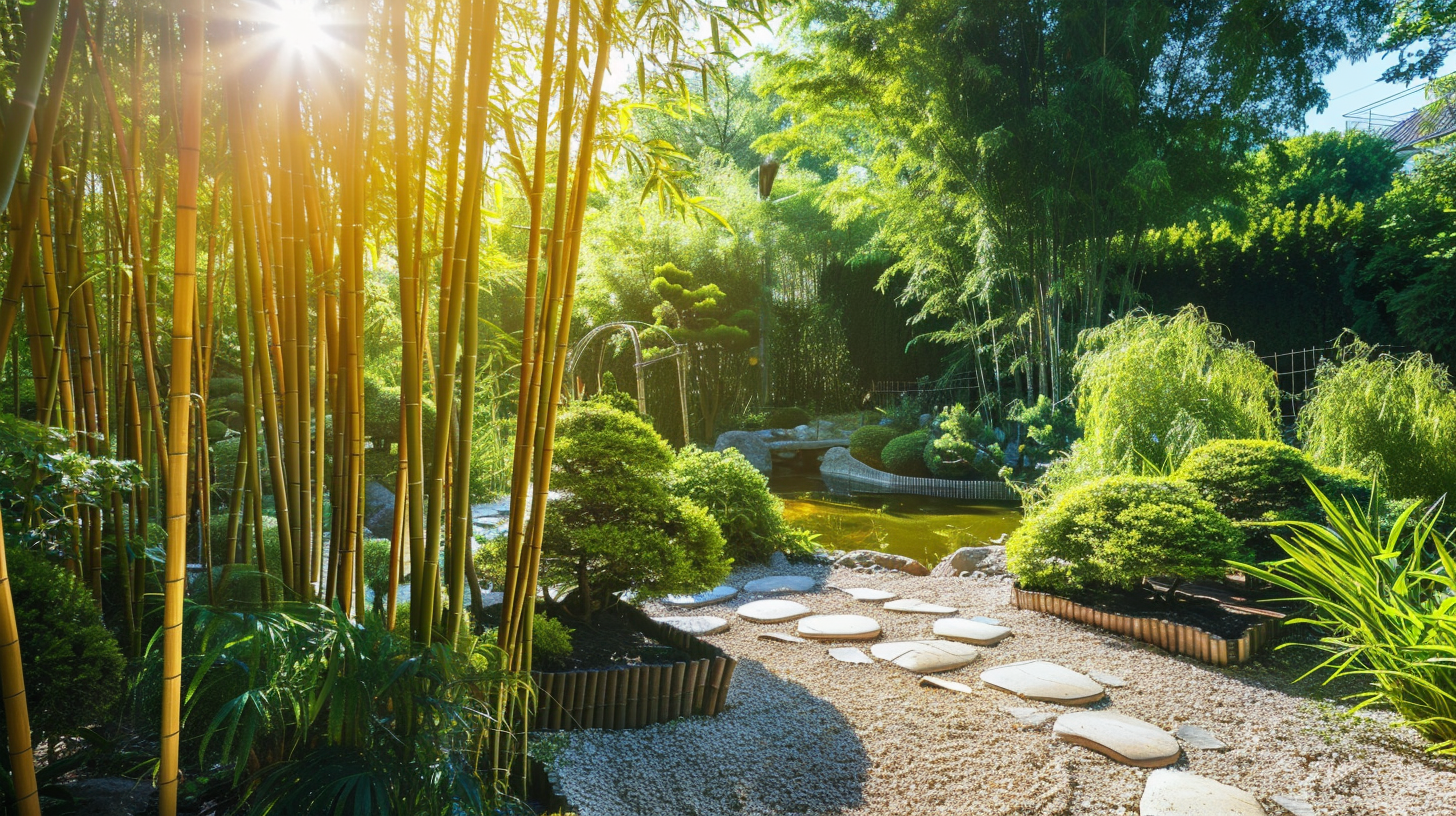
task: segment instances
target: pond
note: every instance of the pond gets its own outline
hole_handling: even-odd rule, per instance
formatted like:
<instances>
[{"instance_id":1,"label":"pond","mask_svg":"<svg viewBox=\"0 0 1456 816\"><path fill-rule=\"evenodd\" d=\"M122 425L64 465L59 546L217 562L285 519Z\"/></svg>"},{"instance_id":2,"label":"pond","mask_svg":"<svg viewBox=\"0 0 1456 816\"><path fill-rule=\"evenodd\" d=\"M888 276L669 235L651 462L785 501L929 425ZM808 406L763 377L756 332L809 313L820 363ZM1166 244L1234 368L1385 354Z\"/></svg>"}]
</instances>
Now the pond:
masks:
<instances>
[{"instance_id":1,"label":"pond","mask_svg":"<svg viewBox=\"0 0 1456 816\"><path fill-rule=\"evenodd\" d=\"M1022 519L1018 506L1008 503L969 503L953 499L901 494L861 494L850 496L829 493L816 474L775 474L769 487L785 502L785 517L795 525L820 535L819 544L828 549L870 549L908 556L932 568L942 558L962 546L978 546L1016 530Z\"/></svg>"}]
</instances>

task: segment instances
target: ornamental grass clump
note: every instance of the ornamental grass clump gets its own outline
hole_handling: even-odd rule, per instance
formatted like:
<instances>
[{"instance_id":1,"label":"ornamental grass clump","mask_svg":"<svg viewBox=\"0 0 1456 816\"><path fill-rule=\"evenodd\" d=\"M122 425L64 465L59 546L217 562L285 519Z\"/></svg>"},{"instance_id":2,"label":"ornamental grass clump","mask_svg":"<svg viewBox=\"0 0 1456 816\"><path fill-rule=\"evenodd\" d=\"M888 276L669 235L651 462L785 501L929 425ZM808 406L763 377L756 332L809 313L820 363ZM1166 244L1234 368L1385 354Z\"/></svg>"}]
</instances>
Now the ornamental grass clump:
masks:
<instances>
[{"instance_id":1,"label":"ornamental grass clump","mask_svg":"<svg viewBox=\"0 0 1456 816\"><path fill-rule=\"evenodd\" d=\"M1313 486L1328 523L1286 522L1274 539L1287 557L1266 566L1237 565L1247 573L1285 589L1309 608L1305 615L1285 621L1289 624L1311 624L1325 633L1316 644L1284 644L1310 646L1329 655L1308 674L1327 672L1327 681L1346 676L1364 677L1372 690L1353 696L1360 701L1350 712L1375 704L1390 705L1407 724L1431 741L1430 751L1456 755L1456 551L1451 536L1439 532L1440 501L1422 512L1418 505L1411 505L1384 530L1377 514L1347 500L1337 504ZM1371 503L1372 509L1380 504L1378 495Z\"/></svg>"},{"instance_id":2,"label":"ornamental grass clump","mask_svg":"<svg viewBox=\"0 0 1456 816\"><path fill-rule=\"evenodd\" d=\"M1297 433L1306 452L1317 464L1352 468L1376 477L1391 497L1433 499L1456 490L1456 395L1446 368L1424 353L1401 357L1375 353L1371 347L1357 341L1343 348L1339 360L1322 362L1298 420Z\"/></svg>"}]
</instances>

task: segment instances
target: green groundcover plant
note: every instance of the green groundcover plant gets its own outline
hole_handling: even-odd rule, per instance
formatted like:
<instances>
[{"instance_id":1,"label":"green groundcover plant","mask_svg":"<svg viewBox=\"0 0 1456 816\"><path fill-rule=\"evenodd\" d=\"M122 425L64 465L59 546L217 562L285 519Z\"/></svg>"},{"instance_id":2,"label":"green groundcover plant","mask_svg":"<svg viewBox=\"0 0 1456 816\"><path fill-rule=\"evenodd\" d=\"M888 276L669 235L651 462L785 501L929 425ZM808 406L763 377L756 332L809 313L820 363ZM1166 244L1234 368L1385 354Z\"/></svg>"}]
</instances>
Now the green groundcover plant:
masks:
<instances>
[{"instance_id":1,"label":"green groundcover plant","mask_svg":"<svg viewBox=\"0 0 1456 816\"><path fill-rule=\"evenodd\" d=\"M1328 681L1343 676L1364 677L1372 689L1357 695L1353 712L1373 704L1389 705L1411 726L1431 741L1430 751L1456 755L1456 550L1450 535L1439 532L1440 501L1421 512L1420 505L1411 505L1386 528L1378 521L1378 496L1367 510L1347 500L1337 504L1311 485L1328 523L1286 522L1274 537L1286 557L1266 566L1239 564L1239 569L1284 589L1309 608L1305 615L1287 620L1286 624L1310 624L1325 633L1316 644L1286 644L1280 647L1306 645L1328 654L1309 674L1326 673Z\"/></svg>"}]
</instances>

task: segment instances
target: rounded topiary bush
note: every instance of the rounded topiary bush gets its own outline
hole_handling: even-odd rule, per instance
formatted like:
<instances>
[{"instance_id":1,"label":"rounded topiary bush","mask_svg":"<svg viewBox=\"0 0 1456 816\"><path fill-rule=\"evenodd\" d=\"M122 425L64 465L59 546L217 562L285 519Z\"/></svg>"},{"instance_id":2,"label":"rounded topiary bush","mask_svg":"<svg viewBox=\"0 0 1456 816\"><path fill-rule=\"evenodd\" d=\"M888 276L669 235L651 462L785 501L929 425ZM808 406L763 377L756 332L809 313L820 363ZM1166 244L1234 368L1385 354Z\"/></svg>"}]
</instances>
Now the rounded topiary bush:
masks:
<instances>
[{"instance_id":1,"label":"rounded topiary bush","mask_svg":"<svg viewBox=\"0 0 1456 816\"><path fill-rule=\"evenodd\" d=\"M70 573L31 551L11 546L6 555L18 631L31 729L37 740L76 733L108 719L125 685L125 662L115 638L105 627L89 590Z\"/></svg>"},{"instance_id":2,"label":"rounded topiary bush","mask_svg":"<svg viewBox=\"0 0 1456 816\"><path fill-rule=\"evenodd\" d=\"M1174 474L1191 484L1224 515L1236 521L1256 520L1268 514L1277 514L1308 504L1311 494L1305 479L1314 480L1318 473L1302 451L1279 442L1247 439L1223 439L1211 441L1193 450Z\"/></svg>"},{"instance_id":3,"label":"rounded topiary bush","mask_svg":"<svg viewBox=\"0 0 1456 816\"><path fill-rule=\"evenodd\" d=\"M850 439L850 453L856 459L877 469L883 469L882 453L887 444L902 435L902 431L889 426L875 425L868 425L859 428L852 433Z\"/></svg>"},{"instance_id":4,"label":"rounded topiary bush","mask_svg":"<svg viewBox=\"0 0 1456 816\"><path fill-rule=\"evenodd\" d=\"M768 428L792 428L808 424L813 418L807 410L797 407L773 408L766 416L764 424Z\"/></svg>"},{"instance_id":5,"label":"rounded topiary bush","mask_svg":"<svg viewBox=\"0 0 1456 816\"><path fill-rule=\"evenodd\" d=\"M910 477L926 477L930 475L925 465L925 451L930 441L929 431L921 430L895 438L884 447L881 457L885 470L893 474Z\"/></svg>"},{"instance_id":6,"label":"rounded topiary bush","mask_svg":"<svg viewBox=\"0 0 1456 816\"><path fill-rule=\"evenodd\" d=\"M1221 576L1227 572L1226 561L1244 558L1242 533L1189 483L1172 479L1120 476L1097 479L1067 490L1020 527L1007 543L1008 570L1017 575L1022 586L1030 589L1060 592L1090 588L1132 589L1146 577L1164 576L1187 580Z\"/></svg>"}]
</instances>

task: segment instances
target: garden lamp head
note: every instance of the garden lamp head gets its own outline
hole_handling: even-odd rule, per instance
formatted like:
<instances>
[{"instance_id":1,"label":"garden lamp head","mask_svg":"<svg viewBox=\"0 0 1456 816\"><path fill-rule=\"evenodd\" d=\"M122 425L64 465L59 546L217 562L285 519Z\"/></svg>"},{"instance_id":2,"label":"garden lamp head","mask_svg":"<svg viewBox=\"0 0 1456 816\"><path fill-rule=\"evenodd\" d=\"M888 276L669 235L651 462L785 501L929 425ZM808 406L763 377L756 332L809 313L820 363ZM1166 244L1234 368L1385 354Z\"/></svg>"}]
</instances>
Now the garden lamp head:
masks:
<instances>
[{"instance_id":1,"label":"garden lamp head","mask_svg":"<svg viewBox=\"0 0 1456 816\"><path fill-rule=\"evenodd\" d=\"M762 160L759 170L759 196L761 200L768 200L771 195L773 186L780 164L773 156L769 155Z\"/></svg>"}]
</instances>

